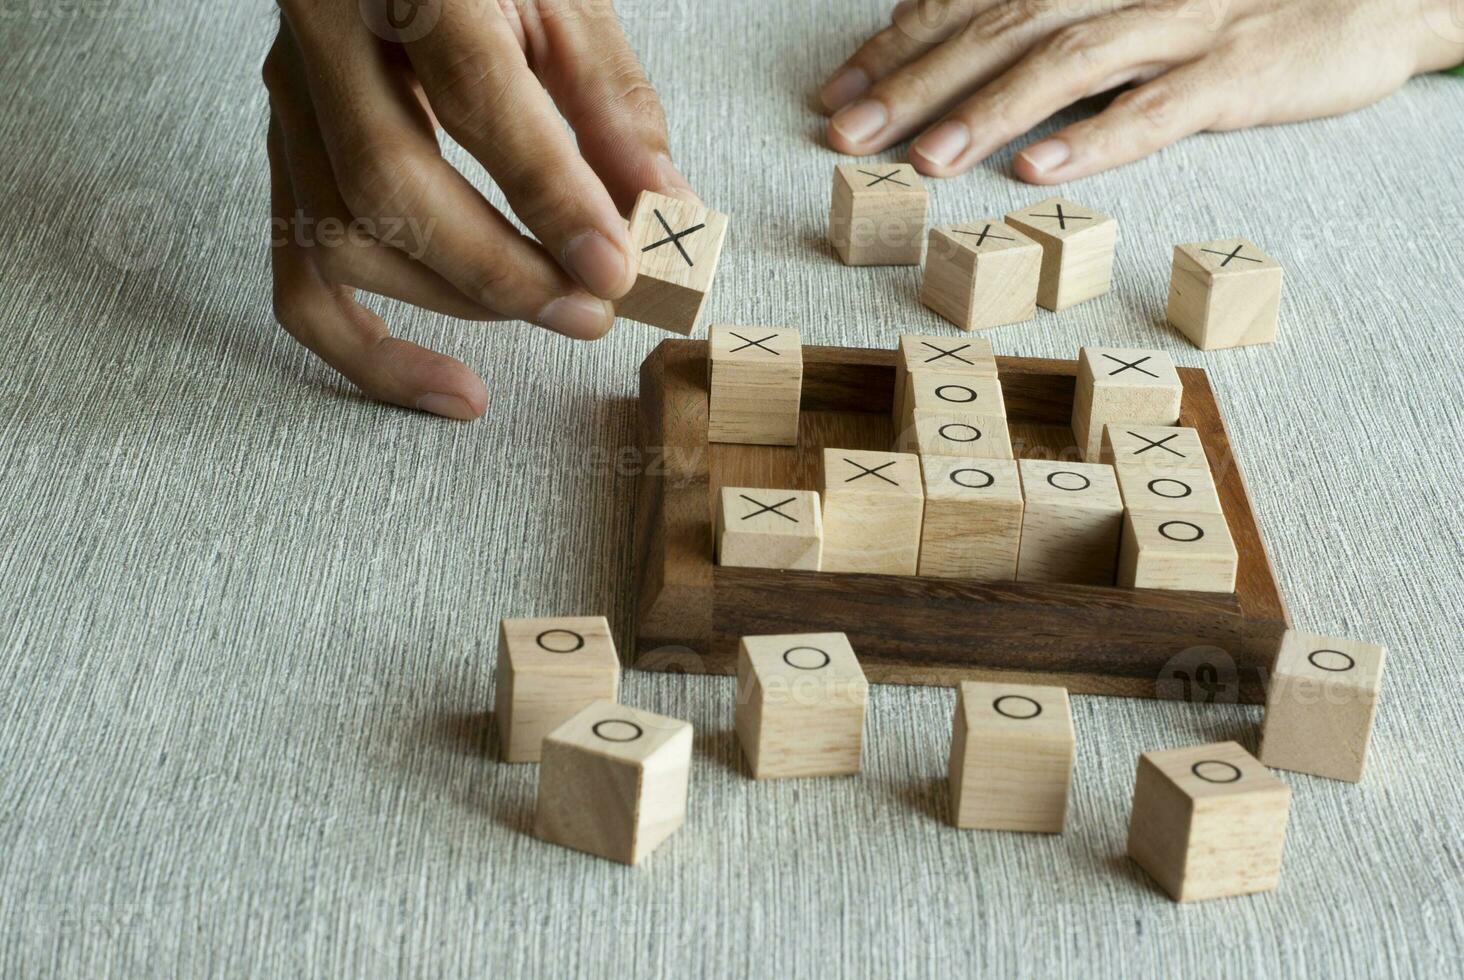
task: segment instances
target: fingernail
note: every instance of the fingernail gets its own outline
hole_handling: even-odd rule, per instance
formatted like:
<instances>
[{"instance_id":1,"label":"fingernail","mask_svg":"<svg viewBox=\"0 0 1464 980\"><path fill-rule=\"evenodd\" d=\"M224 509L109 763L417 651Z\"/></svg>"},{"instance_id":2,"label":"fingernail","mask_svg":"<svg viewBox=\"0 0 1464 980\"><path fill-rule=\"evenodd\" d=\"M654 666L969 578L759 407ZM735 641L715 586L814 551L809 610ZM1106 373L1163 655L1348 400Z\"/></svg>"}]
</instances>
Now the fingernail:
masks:
<instances>
[{"instance_id":1,"label":"fingernail","mask_svg":"<svg viewBox=\"0 0 1464 980\"><path fill-rule=\"evenodd\" d=\"M1043 175L1059 167L1070 158L1070 149L1067 143L1060 139L1050 139L1030 146L1020 151L1019 156L1024 159L1035 173Z\"/></svg>"},{"instance_id":2,"label":"fingernail","mask_svg":"<svg viewBox=\"0 0 1464 980\"><path fill-rule=\"evenodd\" d=\"M626 253L597 231L587 231L571 239L565 247L563 253L565 267L591 292L601 297L619 296L628 286L630 272Z\"/></svg>"},{"instance_id":3,"label":"fingernail","mask_svg":"<svg viewBox=\"0 0 1464 980\"><path fill-rule=\"evenodd\" d=\"M882 103L874 100L866 100L842 109L833 116L831 122L831 127L847 140L856 143L866 142L882 130L888 122L888 112Z\"/></svg>"},{"instance_id":4,"label":"fingernail","mask_svg":"<svg viewBox=\"0 0 1464 980\"><path fill-rule=\"evenodd\" d=\"M476 419L478 415L465 400L457 396L439 393L427 393L417 399L415 407L419 410L448 418L466 421Z\"/></svg>"},{"instance_id":5,"label":"fingernail","mask_svg":"<svg viewBox=\"0 0 1464 980\"><path fill-rule=\"evenodd\" d=\"M970 146L970 131L965 123L955 120L949 120L941 123L917 139L912 148L917 153L930 162L940 166L950 165Z\"/></svg>"},{"instance_id":6,"label":"fingernail","mask_svg":"<svg viewBox=\"0 0 1464 980\"><path fill-rule=\"evenodd\" d=\"M656 165L660 187L662 192L702 207L706 206L692 188L689 182L668 156L659 156Z\"/></svg>"},{"instance_id":7,"label":"fingernail","mask_svg":"<svg viewBox=\"0 0 1464 980\"><path fill-rule=\"evenodd\" d=\"M820 97L828 110L838 110L866 92L870 86L870 81L867 75L862 69L851 67L842 70L823 86Z\"/></svg>"},{"instance_id":8,"label":"fingernail","mask_svg":"<svg viewBox=\"0 0 1464 980\"><path fill-rule=\"evenodd\" d=\"M613 320L613 310L609 303L584 294L577 293L557 298L542 308L536 319L539 324L553 331L577 339L595 339L607 332Z\"/></svg>"}]
</instances>

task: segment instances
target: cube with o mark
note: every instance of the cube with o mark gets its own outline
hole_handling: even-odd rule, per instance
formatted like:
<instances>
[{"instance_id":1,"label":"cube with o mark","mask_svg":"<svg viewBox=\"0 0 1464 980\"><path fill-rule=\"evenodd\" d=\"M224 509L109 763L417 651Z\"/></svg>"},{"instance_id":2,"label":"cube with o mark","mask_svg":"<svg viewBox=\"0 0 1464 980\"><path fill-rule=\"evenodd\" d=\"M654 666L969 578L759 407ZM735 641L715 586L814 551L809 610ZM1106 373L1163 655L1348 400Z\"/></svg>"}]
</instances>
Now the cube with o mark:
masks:
<instances>
[{"instance_id":1,"label":"cube with o mark","mask_svg":"<svg viewBox=\"0 0 1464 980\"><path fill-rule=\"evenodd\" d=\"M1142 512L1130 510L1126 515L1119 559L1118 584L1123 587L1225 593L1234 592L1238 567L1238 552L1223 514L1212 512L1156 511Z\"/></svg>"},{"instance_id":2,"label":"cube with o mark","mask_svg":"<svg viewBox=\"0 0 1464 980\"><path fill-rule=\"evenodd\" d=\"M840 633L742 637L739 653L736 733L755 779L845 775L860 772L863 728L868 684L846 636Z\"/></svg>"},{"instance_id":3,"label":"cube with o mark","mask_svg":"<svg viewBox=\"0 0 1464 980\"><path fill-rule=\"evenodd\" d=\"M937 374L956 375L995 379L999 376L991 341L976 337L956 338L941 336L903 334L896 351L895 385L892 406L892 421L897 430L904 425L907 378L912 373L932 372Z\"/></svg>"},{"instance_id":4,"label":"cube with o mark","mask_svg":"<svg viewBox=\"0 0 1464 980\"><path fill-rule=\"evenodd\" d=\"M1124 507L1112 466L1053 460L1022 459L1018 461L1025 502L1017 575L1018 581L1105 585L1114 584L1124 513Z\"/></svg>"},{"instance_id":5,"label":"cube with o mark","mask_svg":"<svg viewBox=\"0 0 1464 980\"><path fill-rule=\"evenodd\" d=\"M1343 781L1358 782L1363 776L1386 656L1385 646L1297 631L1286 632L1270 678L1259 758L1265 765Z\"/></svg>"},{"instance_id":6,"label":"cube with o mark","mask_svg":"<svg viewBox=\"0 0 1464 980\"><path fill-rule=\"evenodd\" d=\"M919 575L987 581L1012 581L1016 577L1024 503L1016 460L979 460L955 457L921 456L921 463L925 489L925 503L919 564Z\"/></svg>"},{"instance_id":7,"label":"cube with o mark","mask_svg":"<svg viewBox=\"0 0 1464 980\"><path fill-rule=\"evenodd\" d=\"M1067 693L1063 687L998 683L962 682L958 688L949 765L951 822L959 828L1059 833L1064 829L1075 739Z\"/></svg>"},{"instance_id":8,"label":"cube with o mark","mask_svg":"<svg viewBox=\"0 0 1464 980\"><path fill-rule=\"evenodd\" d=\"M540 744L548 733L591 701L617 699L620 666L609 624L604 616L509 619L501 620L496 675L495 715L504 762L537 762L540 757Z\"/></svg>"}]
</instances>

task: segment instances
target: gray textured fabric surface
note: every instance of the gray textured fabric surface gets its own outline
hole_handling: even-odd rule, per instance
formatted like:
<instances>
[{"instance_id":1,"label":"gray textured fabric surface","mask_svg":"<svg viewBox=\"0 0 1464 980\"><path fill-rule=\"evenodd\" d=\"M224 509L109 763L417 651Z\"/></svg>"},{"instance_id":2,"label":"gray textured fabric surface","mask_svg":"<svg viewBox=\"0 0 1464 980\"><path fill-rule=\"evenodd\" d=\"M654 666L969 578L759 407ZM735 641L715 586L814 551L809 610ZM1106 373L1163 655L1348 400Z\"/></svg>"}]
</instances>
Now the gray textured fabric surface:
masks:
<instances>
[{"instance_id":1,"label":"gray textured fabric surface","mask_svg":"<svg viewBox=\"0 0 1464 980\"><path fill-rule=\"evenodd\" d=\"M484 374L495 400L487 419L464 426L367 403L278 331L269 315L260 61L272 27L264 6L102 1L7 4L0 21L4 65L0 464L0 975L562 972L824 974L1176 972L1436 973L1456 969L1461 943L1461 615L1460 182L1459 80L1421 79L1381 106L1331 121L1191 140L1154 158L1068 189L1122 219L1122 242L1111 296L990 335L1001 353L1072 357L1081 342L1160 347L1211 372L1297 625L1386 642L1393 650L1367 780L1358 787L1285 774L1295 793L1283 881L1275 894L1178 908L1121 856L1137 753L1231 736L1254 749L1260 710L1076 697L1079 748L1068 833L1054 838L955 832L942 824L951 691L877 687L862 778L757 786L744 775L732 733L731 681L628 673L624 698L697 725L690 822L636 871L544 845L527 835L536 771L496 764L487 723L499 616L604 611L627 643L633 484L606 457L631 440L637 364L663 336L631 324L596 345L575 345L522 327L467 325L387 305L397 331L460 356ZM812 343L889 346L905 327L942 327L914 301L915 269L846 270L822 244L831 164L806 95L881 15L882 4L747 1L731 15L711 6L633 4L625 16L666 101L680 158L707 199L735 216L709 318L797 325ZM1204 356L1161 324L1171 244L1238 232L1254 237L1288 266L1280 344ZM1006 159L931 191L936 220L1002 212L1043 193L1005 178Z\"/></svg>"}]
</instances>

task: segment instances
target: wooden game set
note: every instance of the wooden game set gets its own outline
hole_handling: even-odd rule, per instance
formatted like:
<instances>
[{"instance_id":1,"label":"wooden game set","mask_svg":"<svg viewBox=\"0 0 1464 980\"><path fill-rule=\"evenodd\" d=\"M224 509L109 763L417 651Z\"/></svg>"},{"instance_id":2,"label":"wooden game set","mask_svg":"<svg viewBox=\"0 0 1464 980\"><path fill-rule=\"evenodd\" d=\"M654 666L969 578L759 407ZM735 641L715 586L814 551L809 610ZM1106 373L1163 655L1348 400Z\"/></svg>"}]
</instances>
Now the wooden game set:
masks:
<instances>
[{"instance_id":1,"label":"wooden game set","mask_svg":"<svg viewBox=\"0 0 1464 980\"><path fill-rule=\"evenodd\" d=\"M1268 766L1354 782L1361 779L1386 652L1379 646L1292 630L1220 412L1203 370L1177 367L1164 351L1083 346L1074 361L1000 357L978 336L902 335L892 351L806 346L790 327L712 325L708 341L666 340L642 364L639 427L642 470L635 527L636 666L737 675L735 729L752 779L846 776L860 773L869 682L951 685L958 690L947 759L953 827L1058 834L1065 828L1075 746L1069 692L1205 700L1226 684L1231 697L1267 703L1258 757L1231 741L1143 754L1137 761L1128 853L1176 901L1267 891L1278 883L1292 791ZM620 662L604 617L504 620L498 650L496 715L505 762L540 762L536 834L552 842L634 865L685 822L692 751L692 725L618 703ZM967 331L1031 318L1037 305L1055 311L1108 291L1117 232L1114 218L1059 197L1004 216L925 230L926 191L910 166L836 168L829 241L846 265L925 263L921 301ZM1171 321L1204 349L1265 342L1274 336L1282 268L1248 241L1233 239L1176 248L1168 309ZM621 312L676 332L691 333L714 275L727 216L648 192L639 200L630 225L643 250L641 276Z\"/></svg>"}]
</instances>

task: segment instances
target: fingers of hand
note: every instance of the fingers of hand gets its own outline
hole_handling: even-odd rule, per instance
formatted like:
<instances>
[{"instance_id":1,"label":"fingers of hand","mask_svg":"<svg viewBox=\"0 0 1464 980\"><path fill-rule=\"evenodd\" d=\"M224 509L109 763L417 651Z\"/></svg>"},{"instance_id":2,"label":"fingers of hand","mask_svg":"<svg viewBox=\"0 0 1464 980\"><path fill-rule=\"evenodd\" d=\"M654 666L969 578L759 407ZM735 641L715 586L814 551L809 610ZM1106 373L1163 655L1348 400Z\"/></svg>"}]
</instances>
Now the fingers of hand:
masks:
<instances>
[{"instance_id":1,"label":"fingers of hand","mask_svg":"<svg viewBox=\"0 0 1464 980\"><path fill-rule=\"evenodd\" d=\"M873 83L883 79L964 28L974 14L989 7L995 0L905 0L896 6L891 17L891 25L870 38L829 79L821 89L820 99L829 112L837 111L867 92Z\"/></svg>"}]
</instances>

